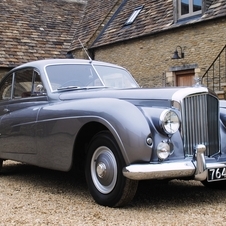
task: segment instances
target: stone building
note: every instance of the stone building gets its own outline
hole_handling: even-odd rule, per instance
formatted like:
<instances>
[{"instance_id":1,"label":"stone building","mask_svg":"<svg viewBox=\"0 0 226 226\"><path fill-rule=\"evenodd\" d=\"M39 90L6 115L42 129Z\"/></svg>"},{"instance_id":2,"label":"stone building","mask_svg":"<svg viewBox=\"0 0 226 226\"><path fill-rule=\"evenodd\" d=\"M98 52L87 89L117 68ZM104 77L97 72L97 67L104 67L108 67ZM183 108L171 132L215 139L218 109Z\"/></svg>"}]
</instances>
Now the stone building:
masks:
<instances>
[{"instance_id":1,"label":"stone building","mask_svg":"<svg viewBox=\"0 0 226 226\"><path fill-rule=\"evenodd\" d=\"M108 0L102 1L88 0L88 4L85 11L84 16L76 32L69 51L71 51L75 57L85 57L78 39L82 40L83 44L89 51L92 59L106 61L124 66L133 74L139 84L144 87L179 86L192 85L194 82L194 76L202 77L221 51L225 48L226 40L226 0L199 0L195 1L171 0L166 1L150 0L141 0L137 1L133 0ZM226 77L225 64L221 63L221 70ZM180 58L172 59L176 50ZM222 77L220 82L225 82Z\"/></svg>"},{"instance_id":2,"label":"stone building","mask_svg":"<svg viewBox=\"0 0 226 226\"><path fill-rule=\"evenodd\" d=\"M91 58L118 64L127 68L133 75L139 84L144 87L177 86L194 85L194 77L201 77L208 71L212 71L213 75L203 78L203 83L221 94L225 83L226 71L225 41L226 37L226 0L169 0L165 1L151 0L50 0L26 0L22 1L12 0L0 1L0 77L13 67L28 61L50 58L65 58L67 54L76 58L88 58L82 48L82 44L87 49ZM177 53L177 59L171 59Z\"/></svg>"},{"instance_id":3,"label":"stone building","mask_svg":"<svg viewBox=\"0 0 226 226\"><path fill-rule=\"evenodd\" d=\"M32 0L25 0L21 1L15 0L1 0L0 3L0 79L8 71L12 68L26 62L40 59L53 58L65 58L72 39L77 26L83 13L86 1L80 0Z\"/></svg>"}]
</instances>

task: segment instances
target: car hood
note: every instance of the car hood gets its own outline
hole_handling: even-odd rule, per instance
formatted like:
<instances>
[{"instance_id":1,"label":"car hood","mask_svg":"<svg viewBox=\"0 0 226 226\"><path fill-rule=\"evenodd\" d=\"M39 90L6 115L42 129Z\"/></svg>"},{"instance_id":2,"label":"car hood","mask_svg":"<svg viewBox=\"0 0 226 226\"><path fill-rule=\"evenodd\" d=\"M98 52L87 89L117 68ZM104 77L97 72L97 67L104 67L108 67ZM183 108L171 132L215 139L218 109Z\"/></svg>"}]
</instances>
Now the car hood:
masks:
<instances>
[{"instance_id":1,"label":"car hood","mask_svg":"<svg viewBox=\"0 0 226 226\"><path fill-rule=\"evenodd\" d=\"M209 90L205 87L175 87L173 88L162 88L146 89L142 88L128 89L107 89L109 88L101 89L94 89L78 90L67 92L62 93L59 98L63 101L66 100L89 98L114 98L128 100L166 100L170 101L172 100L179 101L185 97L186 96L196 93L200 93L209 92Z\"/></svg>"}]
</instances>

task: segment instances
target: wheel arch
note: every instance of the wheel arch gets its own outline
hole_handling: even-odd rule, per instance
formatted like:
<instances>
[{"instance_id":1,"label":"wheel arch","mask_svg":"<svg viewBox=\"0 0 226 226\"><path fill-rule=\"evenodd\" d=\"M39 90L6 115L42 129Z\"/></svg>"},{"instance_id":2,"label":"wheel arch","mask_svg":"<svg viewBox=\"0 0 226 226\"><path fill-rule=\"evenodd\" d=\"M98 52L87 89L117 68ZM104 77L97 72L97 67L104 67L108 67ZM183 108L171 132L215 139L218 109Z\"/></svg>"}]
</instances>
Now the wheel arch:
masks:
<instances>
[{"instance_id":1,"label":"wheel arch","mask_svg":"<svg viewBox=\"0 0 226 226\"><path fill-rule=\"evenodd\" d=\"M82 163L83 167L84 165L86 152L88 147L89 143L94 135L101 131L108 130L108 128L104 125L103 124L98 122L92 121L93 122L89 122L84 125L83 126L79 131L74 143L73 154L73 165L80 164Z\"/></svg>"},{"instance_id":2,"label":"wheel arch","mask_svg":"<svg viewBox=\"0 0 226 226\"><path fill-rule=\"evenodd\" d=\"M115 128L110 122L103 118L99 117L89 117L89 121L84 124L80 129L76 137L74 142L73 153L73 164L76 164L76 159L79 163L81 160L85 160L85 156L87 148L93 136L98 133L102 131L109 131L113 136L120 150L126 164L129 163L129 157L127 154L125 145L124 145L118 132Z\"/></svg>"},{"instance_id":3,"label":"wheel arch","mask_svg":"<svg viewBox=\"0 0 226 226\"><path fill-rule=\"evenodd\" d=\"M86 111L86 115L79 117L79 123L77 124L82 126L77 130L74 140L73 154L76 158L77 152L85 154L85 149L92 137L97 133L103 130L107 130L111 132L118 145L126 165L139 161L149 161L151 157L152 149L147 145L146 141L147 137L151 134L150 126L148 121L146 117L140 109L136 106L129 102L124 100L112 99L106 101L106 99L98 99L98 101L94 99L91 106L91 109L88 109L88 104L84 104L85 107L87 107Z\"/></svg>"}]
</instances>

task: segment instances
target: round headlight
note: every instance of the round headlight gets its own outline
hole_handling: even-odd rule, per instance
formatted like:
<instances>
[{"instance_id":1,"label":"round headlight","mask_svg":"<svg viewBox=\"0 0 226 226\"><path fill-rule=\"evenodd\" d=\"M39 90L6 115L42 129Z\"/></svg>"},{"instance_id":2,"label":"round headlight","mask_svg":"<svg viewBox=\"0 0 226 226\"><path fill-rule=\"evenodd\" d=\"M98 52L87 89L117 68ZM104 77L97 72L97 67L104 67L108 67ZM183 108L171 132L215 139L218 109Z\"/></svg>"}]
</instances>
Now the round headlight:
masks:
<instances>
[{"instance_id":1,"label":"round headlight","mask_svg":"<svg viewBox=\"0 0 226 226\"><path fill-rule=\"evenodd\" d=\"M165 110L161 113L160 118L160 124L165 132L168 134L173 134L178 131L178 130L180 126L180 121L178 116L174 111L170 110Z\"/></svg>"}]
</instances>

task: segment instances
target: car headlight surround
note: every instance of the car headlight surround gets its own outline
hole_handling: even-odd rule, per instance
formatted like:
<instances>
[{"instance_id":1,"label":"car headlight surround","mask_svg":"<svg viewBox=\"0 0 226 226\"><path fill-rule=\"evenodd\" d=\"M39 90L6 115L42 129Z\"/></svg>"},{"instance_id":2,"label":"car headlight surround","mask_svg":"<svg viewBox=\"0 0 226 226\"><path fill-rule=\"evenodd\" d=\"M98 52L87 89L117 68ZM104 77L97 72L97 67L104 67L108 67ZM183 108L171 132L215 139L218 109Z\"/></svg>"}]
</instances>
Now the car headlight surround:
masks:
<instances>
[{"instance_id":1,"label":"car headlight surround","mask_svg":"<svg viewBox=\"0 0 226 226\"><path fill-rule=\"evenodd\" d=\"M170 135L176 133L178 130L180 126L180 120L178 116L175 111L174 111L167 109L163 111L160 116L160 125L165 133Z\"/></svg>"}]
</instances>

